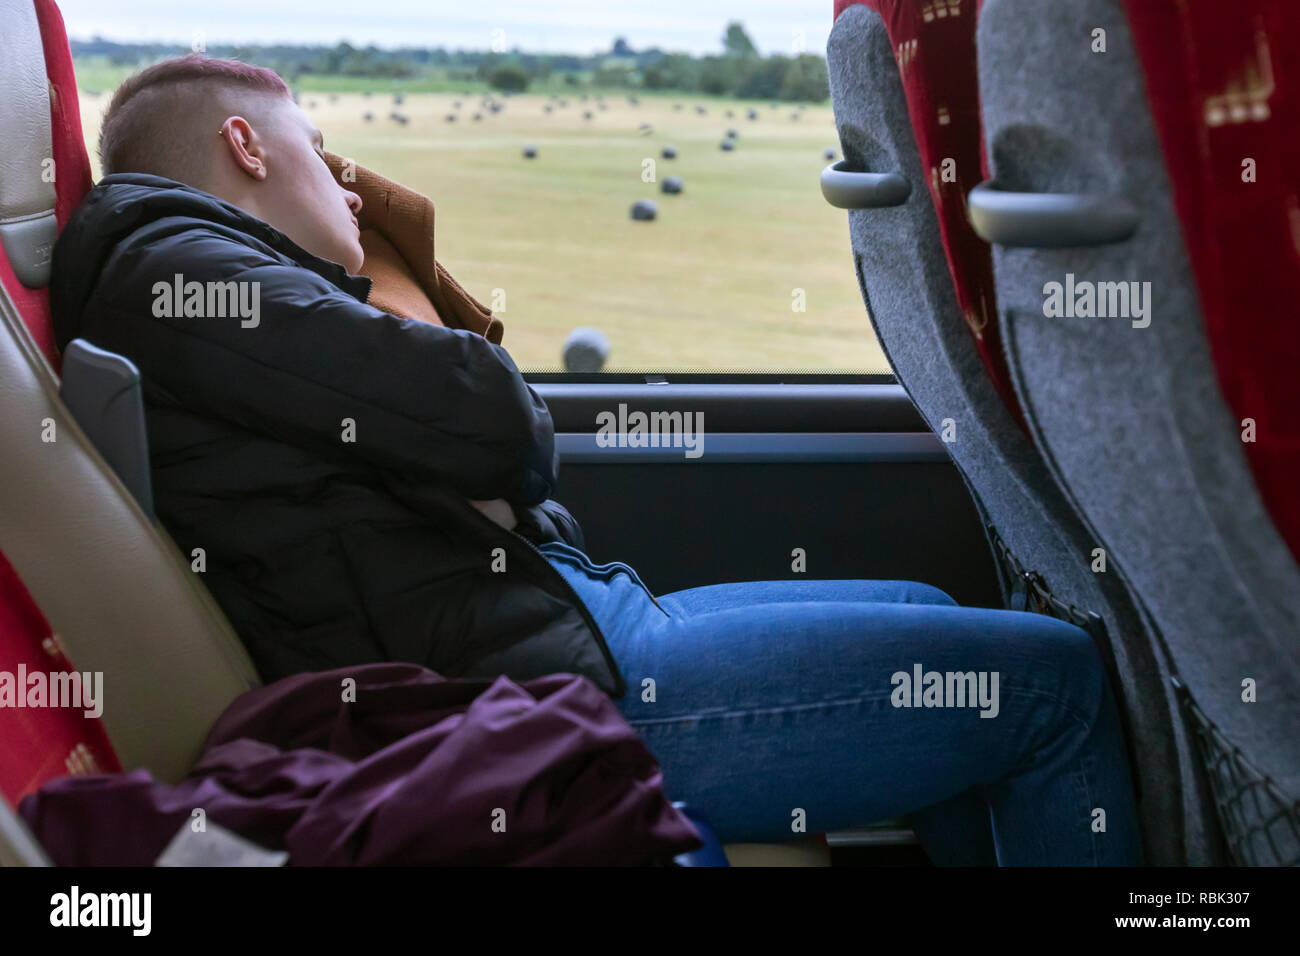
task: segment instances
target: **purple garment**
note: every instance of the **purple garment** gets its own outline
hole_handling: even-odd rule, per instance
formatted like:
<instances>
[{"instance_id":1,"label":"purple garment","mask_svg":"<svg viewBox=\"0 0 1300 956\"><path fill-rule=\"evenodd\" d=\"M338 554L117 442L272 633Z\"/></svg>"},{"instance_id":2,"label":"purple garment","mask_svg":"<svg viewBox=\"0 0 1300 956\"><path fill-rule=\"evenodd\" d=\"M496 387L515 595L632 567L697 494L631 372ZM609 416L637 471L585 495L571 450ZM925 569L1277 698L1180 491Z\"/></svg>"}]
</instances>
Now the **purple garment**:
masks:
<instances>
[{"instance_id":1,"label":"purple garment","mask_svg":"<svg viewBox=\"0 0 1300 956\"><path fill-rule=\"evenodd\" d=\"M297 675L242 695L217 719L203 755L188 776L174 787L156 782L145 772L55 779L22 801L19 812L58 865L151 865L196 807L204 809L207 818L267 848L288 850L293 865L564 865L616 865L661 862L704 845L691 823L665 797L657 761L605 693L584 677L560 673L517 683L507 678L448 680L418 665L392 663ZM355 680L355 702L343 702L345 678ZM504 810L504 833L493 827L495 809Z\"/></svg>"}]
</instances>

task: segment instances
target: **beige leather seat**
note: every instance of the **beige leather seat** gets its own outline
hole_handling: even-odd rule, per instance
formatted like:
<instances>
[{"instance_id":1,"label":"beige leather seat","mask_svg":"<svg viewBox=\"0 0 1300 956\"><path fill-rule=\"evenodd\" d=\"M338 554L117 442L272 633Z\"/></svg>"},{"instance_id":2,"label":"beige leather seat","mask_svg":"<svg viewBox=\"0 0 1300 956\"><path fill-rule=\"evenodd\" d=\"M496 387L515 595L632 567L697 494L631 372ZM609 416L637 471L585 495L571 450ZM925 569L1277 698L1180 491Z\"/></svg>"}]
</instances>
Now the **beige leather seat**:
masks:
<instances>
[{"instance_id":1,"label":"beige leather seat","mask_svg":"<svg viewBox=\"0 0 1300 956\"><path fill-rule=\"evenodd\" d=\"M251 660L218 607L162 529L151 522L93 448L59 400L57 380L6 295L0 303L0 545L51 624L78 670L104 672L105 726L125 768L145 767L162 779L179 779L198 755L210 725L235 696L258 685ZM41 435L52 426L57 440L45 443Z\"/></svg>"},{"instance_id":2,"label":"beige leather seat","mask_svg":"<svg viewBox=\"0 0 1300 956\"><path fill-rule=\"evenodd\" d=\"M104 725L125 769L146 768L163 781L181 777L200 752L209 727L231 700L259 683L252 662L205 587L163 531L149 520L87 439L58 397L59 382L24 321L45 322L46 316L21 316L11 297L0 286L0 546L53 627L77 670L103 672ZM28 288L48 283L50 251L56 234L54 185L41 176L42 163L53 154L50 109L53 92L47 78L40 31L32 0L0 0L5 52L0 59L0 143L0 242L13 271ZM42 862L12 817L0 820L0 862Z\"/></svg>"}]
</instances>

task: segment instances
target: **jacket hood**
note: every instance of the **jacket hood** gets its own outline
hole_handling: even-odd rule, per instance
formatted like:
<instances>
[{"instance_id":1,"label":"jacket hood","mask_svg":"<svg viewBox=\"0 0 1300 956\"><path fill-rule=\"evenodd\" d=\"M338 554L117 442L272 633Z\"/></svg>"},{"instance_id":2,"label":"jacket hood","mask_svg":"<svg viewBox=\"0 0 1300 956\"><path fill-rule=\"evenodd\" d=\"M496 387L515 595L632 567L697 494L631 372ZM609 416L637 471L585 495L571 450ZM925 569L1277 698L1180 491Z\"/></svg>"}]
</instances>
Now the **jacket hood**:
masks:
<instances>
[{"instance_id":1,"label":"jacket hood","mask_svg":"<svg viewBox=\"0 0 1300 956\"><path fill-rule=\"evenodd\" d=\"M112 256L125 254L146 234L175 233L198 227L226 235L233 240L307 268L364 302L369 296L371 280L350 274L341 266L307 252L274 227L213 194L163 177L137 173L121 173L104 177L87 195L62 230L54 250L50 300L56 341L60 351L79 334L82 316Z\"/></svg>"}]
</instances>

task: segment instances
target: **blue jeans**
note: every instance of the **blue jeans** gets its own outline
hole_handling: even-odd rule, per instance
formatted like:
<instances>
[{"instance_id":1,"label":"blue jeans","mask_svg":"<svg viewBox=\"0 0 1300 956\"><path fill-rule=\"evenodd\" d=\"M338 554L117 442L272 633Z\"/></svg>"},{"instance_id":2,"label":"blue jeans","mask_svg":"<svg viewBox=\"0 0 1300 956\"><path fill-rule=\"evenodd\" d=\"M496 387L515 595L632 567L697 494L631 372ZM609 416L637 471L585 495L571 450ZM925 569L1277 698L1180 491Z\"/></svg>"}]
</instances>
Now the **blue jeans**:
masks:
<instances>
[{"instance_id":1,"label":"blue jeans","mask_svg":"<svg viewBox=\"0 0 1300 956\"><path fill-rule=\"evenodd\" d=\"M1097 651L1086 633L1065 622L1029 613L959 607L936 587L900 581L804 580L719 584L655 597L625 563L595 564L578 549L555 541L541 546L548 559L572 585L602 629L630 689L617 705L659 760L669 798L686 801L707 818L723 842L772 842L851 828L907 815L932 859L945 865L1140 865L1140 835L1117 709Z\"/></svg>"}]
</instances>

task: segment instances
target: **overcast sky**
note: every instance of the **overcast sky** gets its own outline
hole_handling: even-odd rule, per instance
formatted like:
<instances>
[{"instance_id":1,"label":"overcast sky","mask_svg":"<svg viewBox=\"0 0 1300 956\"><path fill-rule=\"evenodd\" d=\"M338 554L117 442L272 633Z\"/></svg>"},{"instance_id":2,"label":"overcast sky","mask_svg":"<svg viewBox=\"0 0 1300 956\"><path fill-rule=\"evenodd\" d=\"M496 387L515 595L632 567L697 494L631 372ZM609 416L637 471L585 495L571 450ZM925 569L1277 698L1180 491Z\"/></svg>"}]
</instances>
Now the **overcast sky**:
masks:
<instances>
[{"instance_id":1,"label":"overcast sky","mask_svg":"<svg viewBox=\"0 0 1300 956\"><path fill-rule=\"evenodd\" d=\"M507 49L517 46L526 51L588 53L607 50L615 36L624 36L635 49L652 46L695 53L719 52L726 22L740 19L762 53L791 53L800 43L810 52L823 53L831 23L833 0L307 0L220 0L193 11L174 0L58 0L71 38L88 39L95 35L118 41L168 41L190 45L197 30L208 43L238 42L328 44L346 40L354 45L407 46L492 49L495 30Z\"/></svg>"}]
</instances>

